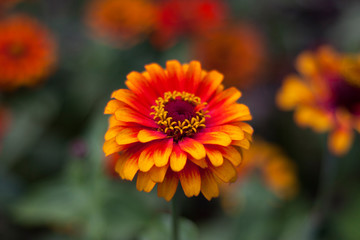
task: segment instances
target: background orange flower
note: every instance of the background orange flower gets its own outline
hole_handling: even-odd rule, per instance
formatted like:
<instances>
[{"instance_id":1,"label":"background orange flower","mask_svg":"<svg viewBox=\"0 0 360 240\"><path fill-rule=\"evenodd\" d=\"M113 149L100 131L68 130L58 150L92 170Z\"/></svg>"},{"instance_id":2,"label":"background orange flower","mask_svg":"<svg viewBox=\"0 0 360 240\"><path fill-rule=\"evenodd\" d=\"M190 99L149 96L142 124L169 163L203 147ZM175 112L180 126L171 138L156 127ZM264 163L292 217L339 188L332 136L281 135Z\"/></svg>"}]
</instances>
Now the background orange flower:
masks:
<instances>
[{"instance_id":1,"label":"background orange flower","mask_svg":"<svg viewBox=\"0 0 360 240\"><path fill-rule=\"evenodd\" d=\"M142 0L93 0L87 7L86 21L95 36L100 38L113 46L122 47L127 47L132 46L142 40L154 27L156 9L154 4L152 1Z\"/></svg>"},{"instance_id":2,"label":"background orange flower","mask_svg":"<svg viewBox=\"0 0 360 240\"><path fill-rule=\"evenodd\" d=\"M243 24L238 24L207 33L208 34L198 37L192 48L194 58L201 60L206 68L211 68L218 69L225 74L226 78L225 79L224 84L228 86L233 85L242 88L253 85L263 69L265 51L263 39L257 30L249 25Z\"/></svg>"},{"instance_id":3,"label":"background orange flower","mask_svg":"<svg viewBox=\"0 0 360 240\"><path fill-rule=\"evenodd\" d=\"M203 34L208 31L224 26L225 20L228 16L228 11L224 2L217 0L170 0L168 1L160 1L155 31L152 37L152 41L156 47L163 49L171 46L182 37L187 36L192 37Z\"/></svg>"},{"instance_id":4,"label":"background orange flower","mask_svg":"<svg viewBox=\"0 0 360 240\"><path fill-rule=\"evenodd\" d=\"M330 131L328 142L330 151L337 155L342 155L348 152L353 141L354 136L353 129L359 130L360 120L360 88L358 84L357 73L360 69L360 64L356 64L360 58L359 56L351 56L336 52L332 47L324 46L314 52L306 51L300 54L297 59L296 64L297 69L300 75L291 75L286 78L281 89L279 90L276 101L279 107L285 110L295 109L294 117L296 122L301 126L309 127L318 132ZM355 59L349 62L349 59Z\"/></svg>"},{"instance_id":5,"label":"background orange flower","mask_svg":"<svg viewBox=\"0 0 360 240\"><path fill-rule=\"evenodd\" d=\"M35 20L25 15L20 15L18 16L13 16L0 20L0 89L11 89L22 86L34 86L49 75L53 71L56 60L56 44L52 36L47 29Z\"/></svg>"},{"instance_id":6,"label":"background orange flower","mask_svg":"<svg viewBox=\"0 0 360 240\"><path fill-rule=\"evenodd\" d=\"M242 184L253 176L258 177L263 180L263 184L275 195L282 200L287 200L293 198L298 192L299 182L298 184L297 172L294 163L288 158L285 155L279 147L275 145L262 140L258 138L254 138L254 143L249 150L244 151L243 163L237 168L239 179L234 183L230 185L223 185L221 188L223 194L221 200L224 208L229 212L234 212L234 209L238 208L242 201L239 197L241 197L242 188Z\"/></svg>"}]
</instances>

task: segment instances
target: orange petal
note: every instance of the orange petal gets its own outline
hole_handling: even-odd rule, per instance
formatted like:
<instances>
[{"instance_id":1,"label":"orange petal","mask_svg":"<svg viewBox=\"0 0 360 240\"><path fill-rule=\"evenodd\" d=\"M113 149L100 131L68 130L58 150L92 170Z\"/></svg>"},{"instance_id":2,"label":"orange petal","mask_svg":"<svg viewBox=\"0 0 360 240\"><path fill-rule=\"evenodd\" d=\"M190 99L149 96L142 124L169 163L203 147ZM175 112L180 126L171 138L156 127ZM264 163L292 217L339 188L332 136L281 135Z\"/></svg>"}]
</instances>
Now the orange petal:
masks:
<instances>
[{"instance_id":1,"label":"orange petal","mask_svg":"<svg viewBox=\"0 0 360 240\"><path fill-rule=\"evenodd\" d=\"M353 133L351 129L347 130L348 129L340 129L333 131L329 136L328 143L330 151L334 154L338 156L341 156L347 153L349 150L353 141L354 134Z\"/></svg>"},{"instance_id":2,"label":"orange petal","mask_svg":"<svg viewBox=\"0 0 360 240\"><path fill-rule=\"evenodd\" d=\"M244 137L244 132L240 126L232 125L221 125L219 126L218 126L210 128L207 129L206 132L222 132L226 134L230 137L231 140L242 140L245 136Z\"/></svg>"},{"instance_id":3,"label":"orange petal","mask_svg":"<svg viewBox=\"0 0 360 240\"><path fill-rule=\"evenodd\" d=\"M210 115L213 117L208 120L208 124L207 125L208 127L221 125L229 123L243 121L247 121L252 119L249 108L246 105L242 104L232 104L232 105L226 108L224 108L220 107L216 109L210 110Z\"/></svg>"},{"instance_id":4,"label":"orange petal","mask_svg":"<svg viewBox=\"0 0 360 240\"><path fill-rule=\"evenodd\" d=\"M151 143L155 145L156 144L156 147L154 147L154 151L153 156L155 164L157 167L161 167L167 165L169 161L169 158L172 152L173 146L173 138L169 138L158 142L157 143Z\"/></svg>"},{"instance_id":5,"label":"orange petal","mask_svg":"<svg viewBox=\"0 0 360 240\"><path fill-rule=\"evenodd\" d=\"M174 60L171 60L166 62L166 68L168 72L168 75L169 81L173 83L174 85L174 89L179 89L179 91L183 91L184 89L184 80L183 82L184 77L184 73L182 69L181 65L178 61Z\"/></svg>"},{"instance_id":6,"label":"orange petal","mask_svg":"<svg viewBox=\"0 0 360 240\"><path fill-rule=\"evenodd\" d=\"M206 152L208 159L209 159L213 166L219 166L223 164L223 157L222 153L218 150L214 148L212 148L206 147Z\"/></svg>"},{"instance_id":7,"label":"orange petal","mask_svg":"<svg viewBox=\"0 0 360 240\"><path fill-rule=\"evenodd\" d=\"M228 147L221 148L221 151L223 155L223 157L230 161L235 167L239 165L240 165L241 161L242 161L242 157L240 153L236 148L231 146L226 146Z\"/></svg>"},{"instance_id":8,"label":"orange petal","mask_svg":"<svg viewBox=\"0 0 360 240\"><path fill-rule=\"evenodd\" d=\"M301 126L306 126L311 127L315 131L319 132L323 132L328 130L332 127L333 123L331 115L327 112L320 109L315 108L306 106L301 106L296 109L294 116L296 123Z\"/></svg>"},{"instance_id":9,"label":"orange petal","mask_svg":"<svg viewBox=\"0 0 360 240\"><path fill-rule=\"evenodd\" d=\"M136 187L138 191L150 192L152 190L156 183L152 181L149 173L145 173L140 171L138 174L137 178Z\"/></svg>"},{"instance_id":10,"label":"orange petal","mask_svg":"<svg viewBox=\"0 0 360 240\"><path fill-rule=\"evenodd\" d=\"M122 145L124 145L132 143L138 142L137 133L138 135L139 128L125 128L121 129L116 137L116 140L117 144Z\"/></svg>"},{"instance_id":11,"label":"orange petal","mask_svg":"<svg viewBox=\"0 0 360 240\"><path fill-rule=\"evenodd\" d=\"M279 107L284 110L291 110L297 106L298 104L302 104L311 103L314 99L313 93L312 92L309 86L297 76L291 75L285 79L281 88L277 94L276 98L276 102Z\"/></svg>"},{"instance_id":12,"label":"orange petal","mask_svg":"<svg viewBox=\"0 0 360 240\"><path fill-rule=\"evenodd\" d=\"M104 114L114 114L119 108L123 108L124 107L124 103L121 102L117 100L110 100L107 104L106 108L105 106Z\"/></svg>"},{"instance_id":13,"label":"orange petal","mask_svg":"<svg viewBox=\"0 0 360 240\"><path fill-rule=\"evenodd\" d=\"M250 147L250 143L248 139L244 139L242 140L238 140L232 141L231 145L233 145L238 146L245 149L249 149Z\"/></svg>"},{"instance_id":14,"label":"orange petal","mask_svg":"<svg viewBox=\"0 0 360 240\"><path fill-rule=\"evenodd\" d=\"M134 123L135 123L148 127L152 128L156 128L158 127L156 123L151 119L129 108L121 108L115 112L116 119L119 121Z\"/></svg>"},{"instance_id":15,"label":"orange petal","mask_svg":"<svg viewBox=\"0 0 360 240\"><path fill-rule=\"evenodd\" d=\"M159 167L153 166L149 172L150 176L152 180L153 181L158 183L163 182L168 168L168 165L165 166L161 167Z\"/></svg>"},{"instance_id":16,"label":"orange petal","mask_svg":"<svg viewBox=\"0 0 360 240\"><path fill-rule=\"evenodd\" d=\"M135 175L138 171L139 170L138 165L138 154L137 154L129 157L124 164L122 168L122 173L124 177L124 179L132 181Z\"/></svg>"},{"instance_id":17,"label":"orange petal","mask_svg":"<svg viewBox=\"0 0 360 240\"><path fill-rule=\"evenodd\" d=\"M136 95L131 91L127 89L120 89L115 91L114 91L111 96L111 98L114 98L126 104L132 108L133 109L141 113L145 114L149 114L150 112L150 110L141 103L141 98L136 97Z\"/></svg>"},{"instance_id":18,"label":"orange petal","mask_svg":"<svg viewBox=\"0 0 360 240\"><path fill-rule=\"evenodd\" d=\"M240 122L235 125L239 126L244 132L251 134L253 134L254 130L253 129L250 125L250 124L244 122Z\"/></svg>"},{"instance_id":19,"label":"orange petal","mask_svg":"<svg viewBox=\"0 0 360 240\"><path fill-rule=\"evenodd\" d=\"M189 63L189 67L186 73L185 82L185 90L190 92L195 90L198 88L201 78L201 66L200 62L196 61L192 61Z\"/></svg>"},{"instance_id":20,"label":"orange petal","mask_svg":"<svg viewBox=\"0 0 360 240\"><path fill-rule=\"evenodd\" d=\"M155 99L158 98L153 90L149 85L149 81L145 78L143 74L139 73L140 72L133 71L127 75L127 79L125 83L128 88L133 92L145 99L146 102L151 102Z\"/></svg>"},{"instance_id":21,"label":"orange petal","mask_svg":"<svg viewBox=\"0 0 360 240\"><path fill-rule=\"evenodd\" d=\"M201 186L201 179L200 172L197 166L193 164L189 163L188 163L183 170L178 173L181 184L184 192L187 197L197 196L200 192Z\"/></svg>"},{"instance_id":22,"label":"orange petal","mask_svg":"<svg viewBox=\"0 0 360 240\"><path fill-rule=\"evenodd\" d=\"M117 136L119 133L123 128L122 126L114 126L116 127L109 128L105 134L105 137L104 137L106 141L107 141Z\"/></svg>"},{"instance_id":23,"label":"orange petal","mask_svg":"<svg viewBox=\"0 0 360 240\"><path fill-rule=\"evenodd\" d=\"M120 154L119 158L116 163L115 167L115 171L119 174L122 179L124 179L125 178L123 173L123 169L125 164L128 157L124 154Z\"/></svg>"},{"instance_id":24,"label":"orange petal","mask_svg":"<svg viewBox=\"0 0 360 240\"><path fill-rule=\"evenodd\" d=\"M231 138L226 133L220 132L205 132L203 133L197 133L194 138L197 141L203 144L211 144L223 146L227 146L230 145L231 141Z\"/></svg>"},{"instance_id":25,"label":"orange petal","mask_svg":"<svg viewBox=\"0 0 360 240\"><path fill-rule=\"evenodd\" d=\"M228 160L224 159L224 161L222 165L218 167L210 166L210 168L215 175L223 181L226 182L234 181L235 180L237 175L236 171L234 167Z\"/></svg>"},{"instance_id":26,"label":"orange petal","mask_svg":"<svg viewBox=\"0 0 360 240\"><path fill-rule=\"evenodd\" d=\"M120 146L120 145L116 143L115 138L108 140L104 142L103 149L105 156L108 156L114 153L119 152L123 150L124 150L124 146Z\"/></svg>"},{"instance_id":27,"label":"orange petal","mask_svg":"<svg viewBox=\"0 0 360 240\"><path fill-rule=\"evenodd\" d=\"M148 172L154 165L153 151L153 147L154 146L150 145L149 146L142 150L140 155L139 157L138 164L140 171L144 172Z\"/></svg>"},{"instance_id":28,"label":"orange petal","mask_svg":"<svg viewBox=\"0 0 360 240\"><path fill-rule=\"evenodd\" d=\"M241 96L242 95L240 91L234 87L232 87L223 91L218 94L210 101L209 106L213 107L217 105L219 105L223 106L235 103Z\"/></svg>"},{"instance_id":29,"label":"orange petal","mask_svg":"<svg viewBox=\"0 0 360 240\"><path fill-rule=\"evenodd\" d=\"M205 170L203 170L201 174L201 191L205 198L210 201L213 197L218 197L219 195L219 188L217 183L211 171Z\"/></svg>"},{"instance_id":30,"label":"orange petal","mask_svg":"<svg viewBox=\"0 0 360 240\"><path fill-rule=\"evenodd\" d=\"M201 159L195 159L190 156L188 157L190 158L188 158L191 162L195 164L201 168L203 168L203 169L208 167L208 164L205 158Z\"/></svg>"},{"instance_id":31,"label":"orange petal","mask_svg":"<svg viewBox=\"0 0 360 240\"><path fill-rule=\"evenodd\" d=\"M147 129L142 129L144 130L140 130L137 136L138 140L143 143L149 142L155 140L162 139L166 137L167 137L167 135L162 133L158 131L149 130Z\"/></svg>"},{"instance_id":32,"label":"orange petal","mask_svg":"<svg viewBox=\"0 0 360 240\"><path fill-rule=\"evenodd\" d=\"M159 183L157 188L158 194L159 197L163 197L166 201L170 201L174 195L176 191L178 184L179 179L178 178L173 172L169 171L168 171L165 178L163 182Z\"/></svg>"},{"instance_id":33,"label":"orange petal","mask_svg":"<svg viewBox=\"0 0 360 240\"><path fill-rule=\"evenodd\" d=\"M189 138L185 137L182 141L179 141L179 145L181 149L191 155L193 158L197 159L201 159L205 158L206 154L203 144L191 138Z\"/></svg>"},{"instance_id":34,"label":"orange petal","mask_svg":"<svg viewBox=\"0 0 360 240\"><path fill-rule=\"evenodd\" d=\"M196 95L200 97L202 100L206 102L208 99L215 91L221 83L223 80L224 76L220 73L216 71L210 71L203 79L198 88L197 93Z\"/></svg>"},{"instance_id":35,"label":"orange petal","mask_svg":"<svg viewBox=\"0 0 360 240\"><path fill-rule=\"evenodd\" d=\"M146 65L145 68L149 75L152 80L154 81L152 85L153 85L154 88L158 88L156 90L159 92L163 92L170 89L169 86L171 84L168 80L165 73L164 69L159 65L155 63L151 63L153 64Z\"/></svg>"},{"instance_id":36,"label":"orange petal","mask_svg":"<svg viewBox=\"0 0 360 240\"><path fill-rule=\"evenodd\" d=\"M170 165L171 169L175 172L177 172L183 169L186 163L187 157L186 153L183 152L178 145L179 144L174 144L174 147L171 155L170 156Z\"/></svg>"}]
</instances>

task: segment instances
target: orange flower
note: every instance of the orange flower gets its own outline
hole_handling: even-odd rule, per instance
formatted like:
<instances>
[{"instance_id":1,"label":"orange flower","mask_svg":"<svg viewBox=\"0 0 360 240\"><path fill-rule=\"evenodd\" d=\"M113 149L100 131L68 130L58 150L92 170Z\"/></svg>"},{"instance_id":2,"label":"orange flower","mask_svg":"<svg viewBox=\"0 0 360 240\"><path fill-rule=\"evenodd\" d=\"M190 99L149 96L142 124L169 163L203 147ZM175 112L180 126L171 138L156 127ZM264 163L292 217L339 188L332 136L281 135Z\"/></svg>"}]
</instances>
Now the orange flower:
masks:
<instances>
[{"instance_id":1,"label":"orange flower","mask_svg":"<svg viewBox=\"0 0 360 240\"><path fill-rule=\"evenodd\" d=\"M87 11L86 21L94 34L94 35L99 37L106 42L117 47L129 47L139 42L147 34L152 30L154 24L156 8L151 1L143 0L93 0L89 5Z\"/></svg>"},{"instance_id":2,"label":"orange flower","mask_svg":"<svg viewBox=\"0 0 360 240\"><path fill-rule=\"evenodd\" d=\"M170 0L168 1L162 1L160 5L155 32L152 40L155 46L162 48L168 47L174 44L179 37L190 35L190 36L199 35L210 30L221 27L225 23L225 18L228 14L226 6L223 1L215 0Z\"/></svg>"},{"instance_id":3,"label":"orange flower","mask_svg":"<svg viewBox=\"0 0 360 240\"><path fill-rule=\"evenodd\" d=\"M310 127L315 131L320 132L330 131L328 142L329 148L332 153L336 155L342 155L348 152L351 146L354 137L353 128L360 132L360 55L349 55L338 53L329 46L323 46L315 52L305 51L297 58L296 67L301 75L291 75L286 78L277 96L277 103L279 107L285 110L290 110L295 109L295 120L298 125Z\"/></svg>"},{"instance_id":4,"label":"orange flower","mask_svg":"<svg viewBox=\"0 0 360 240\"><path fill-rule=\"evenodd\" d=\"M56 59L56 49L54 40L48 31L34 19L26 16L12 16L0 21L0 89L11 89L22 86L32 86L37 84L43 79L48 76L53 69Z\"/></svg>"},{"instance_id":5,"label":"orange flower","mask_svg":"<svg viewBox=\"0 0 360 240\"><path fill-rule=\"evenodd\" d=\"M186 197L196 196L201 192L208 200L219 195L218 182L231 182L236 179L236 168L241 162L240 150L249 148L251 135L253 131L250 125L242 121L252 120L248 107L243 104L236 103L242 94L235 87L224 90L222 85L223 75L215 71L205 72L201 67L200 63L195 61L182 65L176 60L166 62L166 69L161 68L158 64L145 65L146 71L142 73L132 72L127 76L126 86L130 89L121 89L113 92L112 97L105 109L105 114L111 114L109 122L109 129L105 135L104 151L106 155L121 152L115 169L123 179L132 180L137 172L137 190L148 192L158 183L158 195L169 201L175 193L179 180Z\"/></svg>"},{"instance_id":6,"label":"orange flower","mask_svg":"<svg viewBox=\"0 0 360 240\"><path fill-rule=\"evenodd\" d=\"M223 186L221 189L223 193L222 203L225 208L232 212L233 208L235 208L240 201L237 197L242 196L236 191L241 189L240 185L244 182L244 179L256 173L263 179L266 186L278 197L282 199L288 199L294 197L298 191L298 181L294 165L277 146L261 140L257 139L248 151L244 151L244 159L241 166L237 167L237 170L239 177L238 181L234 184L227 186Z\"/></svg>"},{"instance_id":7,"label":"orange flower","mask_svg":"<svg viewBox=\"0 0 360 240\"><path fill-rule=\"evenodd\" d=\"M247 87L254 83L261 69L264 58L264 48L261 36L256 30L248 25L242 24L229 27L210 32L207 34L202 36L195 41L192 48L194 56L202 62L206 68L213 68L218 69L226 75L225 85L234 85L241 88Z\"/></svg>"}]
</instances>

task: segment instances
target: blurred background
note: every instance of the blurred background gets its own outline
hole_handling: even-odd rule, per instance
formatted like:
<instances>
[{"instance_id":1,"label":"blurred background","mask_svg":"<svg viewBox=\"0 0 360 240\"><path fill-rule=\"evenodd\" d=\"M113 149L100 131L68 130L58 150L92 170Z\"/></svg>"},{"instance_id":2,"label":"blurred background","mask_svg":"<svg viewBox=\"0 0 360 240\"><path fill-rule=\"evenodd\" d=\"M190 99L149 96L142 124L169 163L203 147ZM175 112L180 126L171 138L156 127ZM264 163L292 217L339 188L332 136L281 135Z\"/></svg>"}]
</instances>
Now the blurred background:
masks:
<instances>
[{"instance_id":1,"label":"blurred background","mask_svg":"<svg viewBox=\"0 0 360 240\"><path fill-rule=\"evenodd\" d=\"M175 59L184 62L199 59L206 70L217 69L225 75L225 86L236 86L243 92L241 101L249 106L254 118L250 123L255 129L255 140L251 149L245 153L244 165L239 175L239 181L223 188L220 197L209 202L202 196L186 199L179 188L182 239L237 239L248 240L271 239L291 240L304 239L360 239L360 154L358 133L349 153L339 159L334 178L333 191L325 218L318 225L314 216L314 203L317 197L322 159L327 155L326 136L298 126L293 122L293 113L280 111L275 104L275 96L285 76L295 72L294 63L297 55L307 49L313 50L324 44L331 45L339 51L357 53L360 49L360 1L312 0L242 0L61 0L0 0L0 239L38 239L45 240L98 239L169 239L170 228L169 203L156 195L156 191L149 193L138 192L133 182L122 181L113 171L114 159L104 157L102 146L108 118L103 111L112 91L124 87L125 76L132 71L143 71L145 64L156 62L164 67L166 60ZM22 71L15 69L9 57L19 59L23 53L28 53L26 59L21 60ZM11 38L19 39L19 44L7 45Z\"/></svg>"}]
</instances>

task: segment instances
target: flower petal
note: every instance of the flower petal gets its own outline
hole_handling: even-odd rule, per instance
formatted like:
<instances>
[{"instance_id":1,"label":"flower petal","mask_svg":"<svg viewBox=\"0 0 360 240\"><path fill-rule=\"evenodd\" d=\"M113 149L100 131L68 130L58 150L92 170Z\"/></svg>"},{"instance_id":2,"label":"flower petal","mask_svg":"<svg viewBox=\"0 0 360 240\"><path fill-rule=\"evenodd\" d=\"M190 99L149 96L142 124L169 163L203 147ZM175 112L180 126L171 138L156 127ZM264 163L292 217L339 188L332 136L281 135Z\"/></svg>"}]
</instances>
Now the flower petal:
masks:
<instances>
[{"instance_id":1,"label":"flower petal","mask_svg":"<svg viewBox=\"0 0 360 240\"><path fill-rule=\"evenodd\" d=\"M184 153L178 145L179 144L174 144L173 150L171 155L170 156L170 165L171 169L175 172L181 171L184 167L186 163L187 157L186 153Z\"/></svg>"},{"instance_id":2,"label":"flower petal","mask_svg":"<svg viewBox=\"0 0 360 240\"><path fill-rule=\"evenodd\" d=\"M209 108L212 108L218 105L224 106L227 105L235 103L241 96L242 95L240 91L234 87L231 87L221 92L214 97L209 103Z\"/></svg>"},{"instance_id":3,"label":"flower petal","mask_svg":"<svg viewBox=\"0 0 360 240\"><path fill-rule=\"evenodd\" d=\"M201 186L201 179L200 172L197 166L189 162L185 167L183 170L178 173L181 184L184 192L187 197L197 196L200 192Z\"/></svg>"},{"instance_id":4,"label":"flower petal","mask_svg":"<svg viewBox=\"0 0 360 240\"><path fill-rule=\"evenodd\" d=\"M235 125L239 126L244 132L251 134L253 134L254 130L253 129L250 125L250 124L244 122L240 122Z\"/></svg>"},{"instance_id":5,"label":"flower petal","mask_svg":"<svg viewBox=\"0 0 360 240\"><path fill-rule=\"evenodd\" d=\"M124 128L120 130L116 137L116 140L117 144L122 145L124 145L132 143L138 142L137 133L138 135L139 128Z\"/></svg>"},{"instance_id":6,"label":"flower petal","mask_svg":"<svg viewBox=\"0 0 360 240\"><path fill-rule=\"evenodd\" d=\"M311 91L310 86L309 86L297 76L293 75L291 75L286 78L283 83L282 87L279 91L276 97L276 102L279 107L284 110L291 110L297 106L299 104L306 104L312 102L314 99L313 93Z\"/></svg>"},{"instance_id":7,"label":"flower petal","mask_svg":"<svg viewBox=\"0 0 360 240\"><path fill-rule=\"evenodd\" d=\"M219 195L219 189L218 184L215 179L211 171L206 170L202 170L201 175L201 191L205 198L210 201L213 197L218 197Z\"/></svg>"},{"instance_id":8,"label":"flower petal","mask_svg":"<svg viewBox=\"0 0 360 240\"><path fill-rule=\"evenodd\" d=\"M222 153L218 150L214 148L206 147L206 152L208 159L209 159L213 166L219 166L223 164L223 157Z\"/></svg>"},{"instance_id":9,"label":"flower petal","mask_svg":"<svg viewBox=\"0 0 360 240\"><path fill-rule=\"evenodd\" d=\"M153 81L152 86L154 89L156 91L160 93L171 90L170 89L170 83L168 80L164 70L161 66L155 63L151 63L153 64L146 65L145 68L149 75L151 80Z\"/></svg>"},{"instance_id":10,"label":"flower petal","mask_svg":"<svg viewBox=\"0 0 360 240\"><path fill-rule=\"evenodd\" d=\"M103 149L105 156L108 156L114 153L122 151L126 147L118 145L116 142L115 138L108 140L104 142Z\"/></svg>"},{"instance_id":11,"label":"flower petal","mask_svg":"<svg viewBox=\"0 0 360 240\"><path fill-rule=\"evenodd\" d=\"M224 76L220 73L216 71L210 71L203 79L199 86L197 90L197 94L196 95L200 97L202 100L206 102L210 96L214 93L223 80Z\"/></svg>"},{"instance_id":12,"label":"flower petal","mask_svg":"<svg viewBox=\"0 0 360 240\"><path fill-rule=\"evenodd\" d=\"M189 63L189 67L186 73L185 80L185 90L188 92L194 92L198 88L201 78L201 66L200 62L196 61L192 61Z\"/></svg>"},{"instance_id":13,"label":"flower petal","mask_svg":"<svg viewBox=\"0 0 360 240\"><path fill-rule=\"evenodd\" d=\"M236 168L242 161L242 156L238 150L234 147L232 146L228 146L220 149L223 155L223 157L230 161L232 165L234 165Z\"/></svg>"},{"instance_id":14,"label":"flower petal","mask_svg":"<svg viewBox=\"0 0 360 240\"><path fill-rule=\"evenodd\" d=\"M149 142L155 140L162 139L166 137L167 137L167 135L161 132L157 131L155 131L147 129L143 129L141 130L140 130L137 136L138 140L143 143Z\"/></svg>"},{"instance_id":15,"label":"flower petal","mask_svg":"<svg viewBox=\"0 0 360 240\"><path fill-rule=\"evenodd\" d=\"M114 114L119 108L123 108L124 107L124 103L121 102L117 100L110 100L107 104L104 111L104 114Z\"/></svg>"},{"instance_id":16,"label":"flower petal","mask_svg":"<svg viewBox=\"0 0 360 240\"><path fill-rule=\"evenodd\" d=\"M153 166L149 172L150 176L152 180L153 181L157 183L163 182L169 165L165 165L167 166L159 167Z\"/></svg>"},{"instance_id":17,"label":"flower petal","mask_svg":"<svg viewBox=\"0 0 360 240\"><path fill-rule=\"evenodd\" d=\"M328 142L329 148L331 152L338 156L341 156L348 152L350 148L353 141L354 135L352 130L350 129L338 129L334 131L333 131L329 136Z\"/></svg>"},{"instance_id":18,"label":"flower petal","mask_svg":"<svg viewBox=\"0 0 360 240\"><path fill-rule=\"evenodd\" d=\"M179 141L179 145L181 149L191 155L193 158L197 159L201 159L205 158L206 154L203 144L191 138L189 138L185 137L182 141Z\"/></svg>"},{"instance_id":19,"label":"flower petal","mask_svg":"<svg viewBox=\"0 0 360 240\"><path fill-rule=\"evenodd\" d=\"M234 167L228 160L224 159L224 161L222 165L218 167L210 166L209 166L212 172L220 179L224 182L228 182L233 181L235 180L237 175L236 171Z\"/></svg>"},{"instance_id":20,"label":"flower petal","mask_svg":"<svg viewBox=\"0 0 360 240\"><path fill-rule=\"evenodd\" d=\"M134 177L138 171L139 170L138 165L138 154L134 154L136 155L130 155L132 156L128 157L122 168L122 172L123 173L119 174L124 176L124 179L132 181Z\"/></svg>"},{"instance_id":21,"label":"flower petal","mask_svg":"<svg viewBox=\"0 0 360 240\"><path fill-rule=\"evenodd\" d=\"M143 103L142 99L138 97L131 91L127 89L118 89L112 93L111 98L114 98L124 103L129 106L133 109L140 113L142 113L146 115L150 113L149 106L145 105L145 103Z\"/></svg>"},{"instance_id":22,"label":"flower petal","mask_svg":"<svg viewBox=\"0 0 360 240\"><path fill-rule=\"evenodd\" d=\"M151 180L150 175L149 173L145 173L140 171L138 174L137 178L136 187L138 191L150 192L152 190L156 183Z\"/></svg>"},{"instance_id":23,"label":"flower petal","mask_svg":"<svg viewBox=\"0 0 360 240\"><path fill-rule=\"evenodd\" d=\"M180 92L184 91L184 85L185 87L184 80L184 72L183 72L181 64L177 61L175 60L170 60L172 61L167 61L166 66L168 73L169 82L173 83L173 87L172 90L177 90Z\"/></svg>"},{"instance_id":24,"label":"flower petal","mask_svg":"<svg viewBox=\"0 0 360 240\"><path fill-rule=\"evenodd\" d=\"M158 194L159 197L163 197L166 201L170 201L174 195L176 191L178 184L178 180L179 182L178 176L171 171L168 171L163 182L159 183L157 188Z\"/></svg>"},{"instance_id":25,"label":"flower petal","mask_svg":"<svg viewBox=\"0 0 360 240\"><path fill-rule=\"evenodd\" d=\"M153 156L155 164L157 167L161 167L167 165L169 161L169 158L172 152L173 146L173 138L169 138L169 139L162 140L153 144L156 144L156 147L154 147L154 151Z\"/></svg>"},{"instance_id":26,"label":"flower petal","mask_svg":"<svg viewBox=\"0 0 360 240\"><path fill-rule=\"evenodd\" d=\"M140 155L139 157L138 164L140 171L144 172L148 172L154 165L153 151L154 149L152 145L150 145L145 148L145 149L142 150Z\"/></svg>"},{"instance_id":27,"label":"flower petal","mask_svg":"<svg viewBox=\"0 0 360 240\"><path fill-rule=\"evenodd\" d=\"M232 104L232 105L226 108L222 108L220 107L215 110L211 110L209 114L213 117L208 119L207 124L208 127L216 126L230 123L235 122L243 121L247 121L252 119L249 109L246 105L242 104Z\"/></svg>"},{"instance_id":28,"label":"flower petal","mask_svg":"<svg viewBox=\"0 0 360 240\"><path fill-rule=\"evenodd\" d=\"M156 123L151 119L142 115L135 111L129 108L121 108L115 112L116 119L119 121L135 123L148 127L152 128L156 128L158 127Z\"/></svg>"},{"instance_id":29,"label":"flower petal","mask_svg":"<svg viewBox=\"0 0 360 240\"><path fill-rule=\"evenodd\" d=\"M194 138L197 141L203 144L211 144L223 146L226 146L230 145L231 141L231 138L226 134L222 132L206 132L204 133L197 133Z\"/></svg>"},{"instance_id":30,"label":"flower petal","mask_svg":"<svg viewBox=\"0 0 360 240\"><path fill-rule=\"evenodd\" d=\"M134 71L127 75L127 79L125 83L128 88L137 95L144 99L147 102L151 102L158 97L149 84L148 80L144 77L144 75L138 72Z\"/></svg>"},{"instance_id":31,"label":"flower petal","mask_svg":"<svg viewBox=\"0 0 360 240\"><path fill-rule=\"evenodd\" d=\"M238 140L232 141L231 145L233 145L238 146L245 149L249 149L250 147L250 141L248 139L244 139L242 140Z\"/></svg>"}]
</instances>

